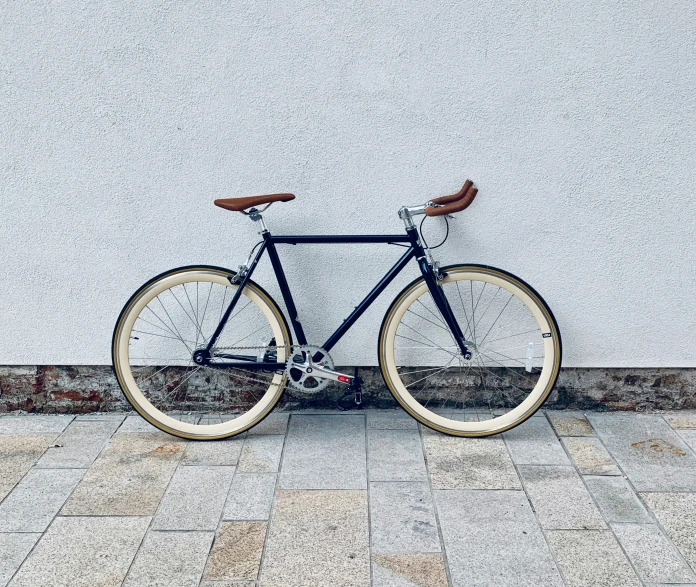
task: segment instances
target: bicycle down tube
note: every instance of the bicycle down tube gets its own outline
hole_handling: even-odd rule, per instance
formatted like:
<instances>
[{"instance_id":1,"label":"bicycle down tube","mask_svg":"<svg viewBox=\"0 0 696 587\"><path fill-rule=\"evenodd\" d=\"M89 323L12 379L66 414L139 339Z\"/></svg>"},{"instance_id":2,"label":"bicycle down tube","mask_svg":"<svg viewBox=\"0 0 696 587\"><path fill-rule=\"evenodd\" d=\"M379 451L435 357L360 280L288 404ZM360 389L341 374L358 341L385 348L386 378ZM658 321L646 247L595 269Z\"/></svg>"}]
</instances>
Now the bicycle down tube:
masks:
<instances>
[{"instance_id":1,"label":"bicycle down tube","mask_svg":"<svg viewBox=\"0 0 696 587\"><path fill-rule=\"evenodd\" d=\"M438 309L449 328L457 344L464 355L468 353L463 335L449 304L428 261L415 228L409 228L404 235L328 235L274 236L265 230L261 233L263 238L258 251L249 265L241 275L237 290L206 347L193 354L196 362L207 364L219 368L234 368L276 370L285 369L285 363L257 361L255 358L232 355L217 355L225 359L243 359L233 362L211 363L213 348L264 252L268 254L299 345L306 345L307 341L275 244L359 244L378 243L407 245L407 250L403 255L357 306L326 341L322 347L327 351L334 347L338 342L409 262L414 257L417 261L421 272Z\"/></svg>"}]
</instances>

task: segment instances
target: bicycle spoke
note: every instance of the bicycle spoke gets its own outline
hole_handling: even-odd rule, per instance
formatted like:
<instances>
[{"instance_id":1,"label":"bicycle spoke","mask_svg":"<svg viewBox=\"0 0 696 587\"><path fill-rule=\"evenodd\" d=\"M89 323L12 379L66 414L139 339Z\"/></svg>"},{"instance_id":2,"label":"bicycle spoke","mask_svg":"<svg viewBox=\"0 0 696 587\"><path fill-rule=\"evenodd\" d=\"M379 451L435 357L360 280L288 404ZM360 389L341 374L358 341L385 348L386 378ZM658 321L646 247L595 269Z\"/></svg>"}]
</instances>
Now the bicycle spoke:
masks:
<instances>
[{"instance_id":1,"label":"bicycle spoke","mask_svg":"<svg viewBox=\"0 0 696 587\"><path fill-rule=\"evenodd\" d=\"M199 325L195 319L191 317L178 298L174 293L172 289L167 291L172 295L179 305L196 329L196 339L195 347L198 347L198 340L199 334L202 336ZM181 284L184 290L186 294L185 284ZM189 303L193 311L193 308L189 299Z\"/></svg>"},{"instance_id":2,"label":"bicycle spoke","mask_svg":"<svg viewBox=\"0 0 696 587\"><path fill-rule=\"evenodd\" d=\"M174 322L164 306L158 295L155 299L157 300L167 316L172 324L177 334L182 341L184 340L182 336L178 330L175 323Z\"/></svg>"},{"instance_id":3,"label":"bicycle spoke","mask_svg":"<svg viewBox=\"0 0 696 587\"><path fill-rule=\"evenodd\" d=\"M442 326L446 326L446 324L443 319L439 315L435 313L426 306L423 303L420 299L421 298L417 298L416 301L418 303L427 311L438 320L444 325Z\"/></svg>"},{"instance_id":4,"label":"bicycle spoke","mask_svg":"<svg viewBox=\"0 0 696 587\"><path fill-rule=\"evenodd\" d=\"M477 320L476 326L478 326L481 322L483 318L484 317L502 289L503 288L498 288L495 293L493 297L484 311L480 316L478 322Z\"/></svg>"},{"instance_id":5,"label":"bicycle spoke","mask_svg":"<svg viewBox=\"0 0 696 587\"><path fill-rule=\"evenodd\" d=\"M410 385L406 385L407 388L420 382L434 376L443 371L445 371L456 357L452 357L448 363L443 367L438 369L436 372L429 375L409 384Z\"/></svg>"},{"instance_id":6,"label":"bicycle spoke","mask_svg":"<svg viewBox=\"0 0 696 587\"><path fill-rule=\"evenodd\" d=\"M190 352L191 350L186 343L179 333L171 329L148 305L143 309L146 309L152 313L163 325L170 332L179 339Z\"/></svg>"},{"instance_id":7,"label":"bicycle spoke","mask_svg":"<svg viewBox=\"0 0 696 587\"><path fill-rule=\"evenodd\" d=\"M503 313L514 296L513 294L510 294L510 297L505 305L499 314L482 340L479 344L482 345L485 341L488 335L495 325L502 314Z\"/></svg>"},{"instance_id":8,"label":"bicycle spoke","mask_svg":"<svg viewBox=\"0 0 696 587\"><path fill-rule=\"evenodd\" d=\"M535 329L520 333L495 339L488 341L489 345L500 340L503 340L514 337L532 333L538 333L539 331L538 327Z\"/></svg>"},{"instance_id":9,"label":"bicycle spoke","mask_svg":"<svg viewBox=\"0 0 696 587\"><path fill-rule=\"evenodd\" d=\"M439 328L448 332L449 334L449 329L421 316L415 312L410 309L406 311L415 315L425 321Z\"/></svg>"},{"instance_id":10,"label":"bicycle spoke","mask_svg":"<svg viewBox=\"0 0 696 587\"><path fill-rule=\"evenodd\" d=\"M431 343L445 352L454 356L456 356L455 354L445 350L441 345L439 345L418 331L411 327L407 324L403 322L402 321L402 325L405 326L414 332L418 335L422 337ZM420 342L418 341L413 341L416 342Z\"/></svg>"},{"instance_id":11,"label":"bicycle spoke","mask_svg":"<svg viewBox=\"0 0 696 587\"><path fill-rule=\"evenodd\" d=\"M461 293L458 282L455 282L455 283L458 293L461 305L464 312L465 318L467 322L467 332L472 336L473 336L473 332L471 326Z\"/></svg>"},{"instance_id":12,"label":"bicycle spoke","mask_svg":"<svg viewBox=\"0 0 696 587\"><path fill-rule=\"evenodd\" d=\"M426 290L404 310L400 323L392 333L393 355L401 389L426 410L442 410L445 418L458 420L446 410L473 407L486 411L500 408L511 409L521 404L537 387L544 369L536 366L545 359L545 346L537 342L541 334L540 323L525 300L511 290L487 280L457 279L455 270L447 283L447 297L466 340L471 340L472 359L467 360L462 356L452 333L443 320L433 320L421 311L423 306L430 309ZM442 342L442 330L447 330L454 344ZM528 352L529 341L535 341L537 352ZM534 366L531 371L525 371L530 360Z\"/></svg>"},{"instance_id":13,"label":"bicycle spoke","mask_svg":"<svg viewBox=\"0 0 696 587\"><path fill-rule=\"evenodd\" d=\"M236 288L232 285L224 285L212 279L206 281L189 279L180 282L151 296L133 322L136 326L129 331L128 353L123 355L138 390L144 398L137 403L148 412L156 421L159 413L163 412L183 425L210 425L213 420L220 424L229 423L232 427L234 421L260 403L273 401L286 380L273 371L239 368L219 368L214 365L197 365L193 359L193 351L210 340L205 333L219 324ZM224 328L217 339L211 354L228 353L257 354L258 350L246 351L241 347L254 349L265 347L276 338L275 328L264 308L265 300L254 297L253 289L246 289L227 322L235 324L235 328ZM283 348L288 341L280 340Z\"/></svg>"},{"instance_id":14,"label":"bicycle spoke","mask_svg":"<svg viewBox=\"0 0 696 587\"><path fill-rule=\"evenodd\" d=\"M134 333L145 334L162 338L182 341L180 340L183 340L173 336L168 336L150 332L137 330L133 329L132 332ZM187 341L190 342L192 341Z\"/></svg>"}]
</instances>

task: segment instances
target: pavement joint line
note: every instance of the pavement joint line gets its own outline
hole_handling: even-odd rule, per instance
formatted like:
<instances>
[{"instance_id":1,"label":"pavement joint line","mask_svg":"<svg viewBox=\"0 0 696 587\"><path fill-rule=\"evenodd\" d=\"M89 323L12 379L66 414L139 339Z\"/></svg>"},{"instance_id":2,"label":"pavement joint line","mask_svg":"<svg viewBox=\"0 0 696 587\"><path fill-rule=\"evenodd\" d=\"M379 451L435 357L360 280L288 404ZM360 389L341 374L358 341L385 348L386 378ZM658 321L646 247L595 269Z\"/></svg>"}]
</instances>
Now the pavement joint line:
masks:
<instances>
[{"instance_id":1,"label":"pavement joint line","mask_svg":"<svg viewBox=\"0 0 696 587\"><path fill-rule=\"evenodd\" d=\"M153 514L140 542L130 563L121 585L126 585L135 562L152 527L160 508L164 497L175 475L182 458L185 453L189 443L189 440L184 440L184 445L183 449L178 456L177 465L172 472L165 489L161 496L159 503ZM121 422L121 426L126 419Z\"/></svg>"},{"instance_id":2,"label":"pavement joint line","mask_svg":"<svg viewBox=\"0 0 696 587\"><path fill-rule=\"evenodd\" d=\"M689 566L683 558L678 548L674 545L662 526L658 524L657 520L653 513L642 500L639 494L631 481L619 462L614 456L605 444L602 438L597 433L591 421L587 416L587 412L583 411L583 415L588 422L592 431L600 444L604 449L613 459L622 476L629 486L633 493L650 516L658 526L663 535L667 538L669 543L689 569ZM608 530L614 538L636 576L641 583L645 586L645 583L625 549L622 543L614 533L609 522L604 513L599 506L594 495L587 485L586 478L591 475L580 475L583 484L586 488L593 502L607 525ZM568 457L572 459L569 453ZM567 450L564 444L564 449Z\"/></svg>"},{"instance_id":3,"label":"pavement joint line","mask_svg":"<svg viewBox=\"0 0 696 587\"><path fill-rule=\"evenodd\" d=\"M199 577L199 585L203 582L210 560L220 529L220 527L224 519L224 515L228 499L232 490L234 479L238 473L239 460L243 452L248 436L246 432L240 435L242 440L239 454L232 478L222 506L219 518L215 529L213 532L213 536L207 556Z\"/></svg>"},{"instance_id":4,"label":"pavement joint line","mask_svg":"<svg viewBox=\"0 0 696 587\"><path fill-rule=\"evenodd\" d=\"M367 418L366 414L363 414L365 427L364 431L365 441L365 463L366 477L367 499L368 529L368 557L370 580L370 585L374 585L374 572L372 559L373 551L372 521L371 504L371 485L369 469L369 450L368 427Z\"/></svg>"},{"instance_id":5,"label":"pavement joint line","mask_svg":"<svg viewBox=\"0 0 696 587\"><path fill-rule=\"evenodd\" d=\"M652 509L646 505L643 494L671 494L692 495L696 494L696 488L692 490L686 489L674 491L643 491L639 493L619 462L615 461L621 475L613 478L622 479L632 494L648 513L648 519L637 522L622 521L607 523L608 514L598 507L597 499L588 486L591 477L605 477L601 475L585 475L580 472L576 463L560 439L565 438L592 438L614 458L613 453L607 449L605 442L598 435L590 421L591 436L559 435L554 427L554 436L559 441L570 460L570 464L562 465L539 464L535 467L560 467L564 469L572 467L582 480L583 485L588 492L593 503L599 512L601 517L607 524L607 529L557 529L552 532L565 533L576 532L591 536L605 534L609 540L612 536L641 585L652 585L652 583L646 583L638 572L633 562L626 552L614 529L632 525L647 528L653 528L661 534L671 549L672 554L676 553L675 559L679 560L685 569L696 571L684 558L680 549L676 546L667 532L657 519ZM370 568L370 581L374 583L374 569L372 563L373 548L372 517L370 498L370 483L369 450L367 442L368 432L367 421L372 410L349 414L337 412L311 413L293 412L289 413L287 433L283 434L267 434L263 436L283 437L281 454L277 472L257 473L263 476L276 475L270 512L267 519L251 520L244 520L245 522L266 523L267 530L263 545L257 578L253 580L236 580L208 581L204 579L217 534L223 522L228 521L224 517L224 505L221 513L207 557L203 565L199 582L214 585L255 585L261 580L263 569L266 564L266 552L271 529L271 521L275 512L278 493L283 490L280 484L280 473L283 467L291 419L296 415L305 416L309 415L324 416L362 417L365 425L365 470L367 478L367 511L368 553ZM165 535L166 533L207 534L211 532L197 529L185 530L162 529L158 530L153 529L153 522L162 505L161 498L153 515L108 515L90 514L86 515L62 514L65 505L72 497L80 483L78 482L65 500L44 531L39 533L27 531L11 532L0 530L0 536L38 534L38 538L9 579L11 583L26 564L58 518L115 518L119 519L150 518L150 522L131 560L123 582L129 579L136 559L142 554L145 541L150 534ZM88 471L101 459L113 440L115 435L125 421L125 417L109 436L91 465L75 467L54 465L47 467L40 467L37 463L60 436L69 432L69 427L85 420L78 420L73 416L67 425L41 453L22 477L8 492L8 496L17 489L17 485L33 470L49 471L64 471L68 470ZM418 425L419 436L425 464L429 491L434 503L433 511L437 525L437 532L448 582L452 585L451 575L444 542L444 537L440 523L440 518L432 482L432 477L424 444L424 435L430 431ZM528 504L532 505L519 472L529 465L518 465L513 462L513 467L521 482L520 487L515 489L488 489L484 488L467 490L473 492L524 491ZM183 462L183 456L192 441L186 441L182 452L177 458L173 472L168 481L162 497L166 494L176 473L183 467L194 466ZM563 584L568 585L556 559L556 555L548 542L546 530L541 527L536 511L532 508L536 522L541 531ZM433 554L432 552L423 553L410 551L404 552L397 546L395 553L403 556ZM660 417L659 421L664 423L680 437L680 429L673 429L663 414L651 414ZM510 441L503 436L507 454L511 458ZM297 489L285 491L326 491L326 489ZM401 481L388 480L377 482L383 484L401 483ZM582 411L583 416L591 415L596 416L595 412ZM213 468L230 466L228 465L204 465ZM443 494L456 488L437 490ZM346 489L329 489L338 492L353 491ZM386 413L400 414L401 410L391 410ZM543 411L543 415L550 421L548 413ZM247 435L243 435L243 445L245 444ZM689 444L689 452L696 452ZM232 484L225 499L229 498ZM623 421L617 416L617 424ZM601 414L608 417L613 414ZM235 478L238 473L235 468ZM649 550L649 544L644 548ZM0 414L1 418L7 414ZM27 419L33 416L28 414Z\"/></svg>"},{"instance_id":6,"label":"pavement joint line","mask_svg":"<svg viewBox=\"0 0 696 587\"><path fill-rule=\"evenodd\" d=\"M205 573L207 569L210 562L210 558L217 539L220 528L222 522L222 518L232 485L232 482L236 473L236 467L235 469L232 480L222 507L220 518L216 528L213 532L213 537L211 541L209 549L206 557L205 562L201 568L198 580L198 586L204 581ZM208 531L204 531L205 533L210 532Z\"/></svg>"},{"instance_id":7,"label":"pavement joint line","mask_svg":"<svg viewBox=\"0 0 696 587\"><path fill-rule=\"evenodd\" d=\"M276 474L276 480L274 486L273 497L271 501L271 506L269 510L266 528L266 533L261 553L256 581L260 581L263 573L266 553L271 530L273 516L275 512L277 499L281 478L281 474L284 462L287 440L290 432L292 419L295 414L289 413L288 420L283 437L283 444ZM235 476L238 474L235 469Z\"/></svg>"},{"instance_id":8,"label":"pavement joint line","mask_svg":"<svg viewBox=\"0 0 696 587\"><path fill-rule=\"evenodd\" d=\"M1 505L7 498L18 486L21 482L35 466L36 464L43 456L50 447L46 447L42 453L38 456L34 462L24 474L16 482L9 490L5 496L0 500ZM55 442L62 432L61 432L50 442Z\"/></svg>"},{"instance_id":9,"label":"pavement joint line","mask_svg":"<svg viewBox=\"0 0 696 587\"><path fill-rule=\"evenodd\" d=\"M561 442L562 447L566 452L569 459L574 465L583 485L588 493L592 502L606 525L608 529L599 531L609 531L613 537L634 573L640 582L644 584L640 575L633 562L628 555L623 546L614 533L608 520L605 514L599 506L593 493L588 486L586 480L586 475L582 474L565 444ZM628 478L623 470L594 428L585 411L581 412L589 424L594 436L605 451L609 454L624 478L628 481ZM631 485L631 488L635 494L635 488Z\"/></svg>"},{"instance_id":10,"label":"pavement joint line","mask_svg":"<svg viewBox=\"0 0 696 587\"><path fill-rule=\"evenodd\" d=\"M441 528L438 503L433 488L431 474L428 465L428 459L425 445L423 437L423 427L418 424L417 428L424 460L428 485L431 497L439 542L448 585L453 585L443 534Z\"/></svg>"},{"instance_id":11,"label":"pavement joint line","mask_svg":"<svg viewBox=\"0 0 696 587\"><path fill-rule=\"evenodd\" d=\"M60 513L65 505L81 482L82 478L73 488L70 493L61 506L56 515L54 515L50 522L41 534L40 538L36 540L36 541L21 563L10 577L7 584L11 584L17 574L24 565L29 559L38 545L43 539L50 529L58 517L60 517ZM110 435L108 440L102 448L97 458L104 452L115 432L115 431ZM74 416L64 430L76 420ZM22 478L31 471L38 460L37 460ZM11 491L18 486L16 484ZM57 439L60 434L55 438ZM41 456L46 452L44 451Z\"/></svg>"},{"instance_id":12,"label":"pavement joint line","mask_svg":"<svg viewBox=\"0 0 696 587\"><path fill-rule=\"evenodd\" d=\"M538 514L532 503L528 493L523 479L518 464L514 462L509 446L510 438L502 435L505 448L512 463L521 486L521 490L524 494L527 501L542 535L545 543L551 555L554 565L563 584L567 587L568 583L557 560L556 554L548 540L547 533L538 517ZM544 412L545 418L552 430L557 439L555 428ZM559 444L563 444L559 438Z\"/></svg>"}]
</instances>

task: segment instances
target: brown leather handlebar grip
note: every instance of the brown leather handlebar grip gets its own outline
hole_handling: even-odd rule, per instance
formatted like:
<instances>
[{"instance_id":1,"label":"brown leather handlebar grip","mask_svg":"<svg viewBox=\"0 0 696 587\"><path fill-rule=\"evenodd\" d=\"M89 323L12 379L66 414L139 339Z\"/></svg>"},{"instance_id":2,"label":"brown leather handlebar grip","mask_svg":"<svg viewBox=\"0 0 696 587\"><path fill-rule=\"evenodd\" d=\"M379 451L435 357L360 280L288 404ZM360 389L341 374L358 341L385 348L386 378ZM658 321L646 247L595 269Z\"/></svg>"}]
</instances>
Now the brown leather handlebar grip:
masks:
<instances>
[{"instance_id":1,"label":"brown leather handlebar grip","mask_svg":"<svg viewBox=\"0 0 696 587\"><path fill-rule=\"evenodd\" d=\"M451 203L459 200L465 196L469 189L473 184L472 180L467 179L461 190L455 194L439 197L432 200L433 203L443 205Z\"/></svg>"},{"instance_id":2,"label":"brown leather handlebar grip","mask_svg":"<svg viewBox=\"0 0 696 587\"><path fill-rule=\"evenodd\" d=\"M472 203L475 198L478 191L472 184L463 197L457 200L437 207L425 207L425 214L430 217L451 214L464 210ZM453 196L447 196L437 199L441 201L445 198L450 198ZM438 203L435 199L432 203Z\"/></svg>"}]
</instances>

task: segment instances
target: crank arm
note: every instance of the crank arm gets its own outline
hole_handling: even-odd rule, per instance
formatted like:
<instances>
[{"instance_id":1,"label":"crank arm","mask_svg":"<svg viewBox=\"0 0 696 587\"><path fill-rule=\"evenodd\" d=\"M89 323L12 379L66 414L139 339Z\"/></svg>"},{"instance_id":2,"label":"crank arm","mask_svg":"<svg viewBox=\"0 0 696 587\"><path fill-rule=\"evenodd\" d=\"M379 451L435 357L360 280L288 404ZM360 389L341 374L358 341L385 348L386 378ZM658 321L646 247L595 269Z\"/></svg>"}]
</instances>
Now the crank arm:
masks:
<instances>
[{"instance_id":1,"label":"crank arm","mask_svg":"<svg viewBox=\"0 0 696 587\"><path fill-rule=\"evenodd\" d=\"M336 371L328 369L316 364L310 363L310 366L305 367L295 364L294 367L309 375L316 378L327 379L350 385L354 378L353 376L346 375Z\"/></svg>"}]
</instances>

